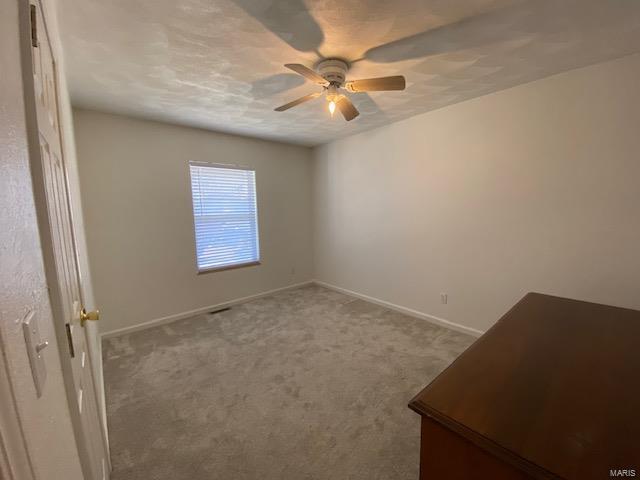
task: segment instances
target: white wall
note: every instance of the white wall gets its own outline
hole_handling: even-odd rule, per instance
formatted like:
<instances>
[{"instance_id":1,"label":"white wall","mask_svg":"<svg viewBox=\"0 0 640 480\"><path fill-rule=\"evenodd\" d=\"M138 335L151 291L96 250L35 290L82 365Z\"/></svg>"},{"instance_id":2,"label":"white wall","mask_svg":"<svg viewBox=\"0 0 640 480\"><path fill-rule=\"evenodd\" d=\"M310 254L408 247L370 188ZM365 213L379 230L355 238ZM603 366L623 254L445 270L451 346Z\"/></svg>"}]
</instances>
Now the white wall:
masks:
<instances>
[{"instance_id":1,"label":"white wall","mask_svg":"<svg viewBox=\"0 0 640 480\"><path fill-rule=\"evenodd\" d=\"M26 471L9 473L4 464L0 476L25 480L33 475L38 479L58 479L79 480L83 477L70 418L46 281L36 213L30 166L20 57L18 4L23 8L22 24L28 26L28 2L12 0L0 3L0 82L0 159L0 277L2 284L0 291L0 347L2 358L0 362L3 400L0 406L0 418L12 408L6 397L13 397L17 411L11 420L22 431L29 454ZM41 337L49 341L49 347L43 351L47 369L47 378L42 397L37 398L26 352L21 322L28 311L33 311L39 325ZM62 67L57 31L57 26L53 2L44 0L44 11L55 51ZM0 457L7 453L15 454L20 446L15 437L4 437L8 432L3 427L0 431ZM61 120L67 123L68 105L61 101ZM58 87L63 93L66 87L62 82ZM1 418L4 427L6 418Z\"/></svg>"},{"instance_id":2,"label":"white wall","mask_svg":"<svg viewBox=\"0 0 640 480\"><path fill-rule=\"evenodd\" d=\"M629 57L573 71L448 107L317 148L314 166L315 276L319 280L484 331L529 290L640 309L640 87L640 54ZM440 292L448 292L448 305L440 304Z\"/></svg>"},{"instance_id":3,"label":"white wall","mask_svg":"<svg viewBox=\"0 0 640 480\"><path fill-rule=\"evenodd\" d=\"M311 226L311 149L82 110L74 110L74 119L89 251L97 302L102 314L102 331L111 331L312 279ZM246 165L256 169L261 255L262 265L196 275L193 222L188 164L190 160Z\"/></svg>"}]
</instances>

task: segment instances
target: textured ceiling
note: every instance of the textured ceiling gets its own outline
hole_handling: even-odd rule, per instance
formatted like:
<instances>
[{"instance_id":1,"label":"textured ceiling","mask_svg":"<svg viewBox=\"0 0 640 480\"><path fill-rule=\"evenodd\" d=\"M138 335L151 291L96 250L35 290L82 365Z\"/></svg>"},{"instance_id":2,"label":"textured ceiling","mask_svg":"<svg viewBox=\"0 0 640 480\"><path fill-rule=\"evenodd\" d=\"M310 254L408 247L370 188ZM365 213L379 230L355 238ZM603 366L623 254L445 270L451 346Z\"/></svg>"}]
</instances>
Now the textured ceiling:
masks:
<instances>
[{"instance_id":1,"label":"textured ceiling","mask_svg":"<svg viewBox=\"0 0 640 480\"><path fill-rule=\"evenodd\" d=\"M314 145L556 73L640 51L640 0L195 0L60 0L63 41L72 100L76 106L294 143ZM348 79L404 74L408 80L405 92L380 92L351 94L362 115L348 124L340 117L330 118L323 98L282 113L272 111L274 107L320 88L282 67L286 63L302 63L312 67L319 59L336 56L353 62Z\"/></svg>"}]
</instances>

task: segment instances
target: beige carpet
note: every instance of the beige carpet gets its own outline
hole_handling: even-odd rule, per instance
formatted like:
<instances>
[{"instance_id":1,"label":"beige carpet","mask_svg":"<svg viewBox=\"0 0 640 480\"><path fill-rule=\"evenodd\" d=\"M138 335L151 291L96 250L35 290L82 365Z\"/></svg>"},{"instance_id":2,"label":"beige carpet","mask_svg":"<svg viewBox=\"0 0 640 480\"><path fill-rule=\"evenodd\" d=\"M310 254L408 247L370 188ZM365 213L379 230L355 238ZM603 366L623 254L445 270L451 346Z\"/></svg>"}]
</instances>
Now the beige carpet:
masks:
<instances>
[{"instance_id":1,"label":"beige carpet","mask_svg":"<svg viewBox=\"0 0 640 480\"><path fill-rule=\"evenodd\" d=\"M310 286L259 299L214 315L203 315L108 340L104 344L104 362L109 429L113 468L112 480L347 480L415 480L418 475L419 453L419 417L407 408L408 400L473 342L474 338L316 286Z\"/></svg>"}]
</instances>

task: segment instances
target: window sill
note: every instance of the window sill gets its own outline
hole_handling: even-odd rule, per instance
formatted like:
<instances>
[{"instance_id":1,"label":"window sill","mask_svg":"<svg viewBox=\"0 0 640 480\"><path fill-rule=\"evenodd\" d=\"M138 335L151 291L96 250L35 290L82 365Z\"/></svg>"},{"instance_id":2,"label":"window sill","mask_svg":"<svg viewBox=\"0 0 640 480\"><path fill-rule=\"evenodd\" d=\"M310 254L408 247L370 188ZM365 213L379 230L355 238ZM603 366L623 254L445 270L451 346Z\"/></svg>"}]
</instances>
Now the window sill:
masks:
<instances>
[{"instance_id":1,"label":"window sill","mask_svg":"<svg viewBox=\"0 0 640 480\"><path fill-rule=\"evenodd\" d=\"M199 275L204 274L229 270L253 266L261 265L261 261L254 261L252 262L229 265L225 266L208 268L206 269L198 270L197 274Z\"/></svg>"}]
</instances>

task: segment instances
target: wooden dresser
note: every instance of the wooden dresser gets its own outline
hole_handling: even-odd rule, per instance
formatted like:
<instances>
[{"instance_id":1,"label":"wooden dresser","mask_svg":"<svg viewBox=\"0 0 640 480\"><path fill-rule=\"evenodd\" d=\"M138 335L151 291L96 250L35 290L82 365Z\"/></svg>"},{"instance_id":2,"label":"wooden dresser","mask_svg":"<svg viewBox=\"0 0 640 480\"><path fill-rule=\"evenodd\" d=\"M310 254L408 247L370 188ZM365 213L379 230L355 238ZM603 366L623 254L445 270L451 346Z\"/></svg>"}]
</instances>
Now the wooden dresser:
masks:
<instances>
[{"instance_id":1,"label":"wooden dresser","mask_svg":"<svg viewBox=\"0 0 640 480\"><path fill-rule=\"evenodd\" d=\"M410 402L409 407L422 416L420 480L485 479L577 479L640 478L640 311L626 309L531 293L526 296Z\"/></svg>"}]
</instances>

